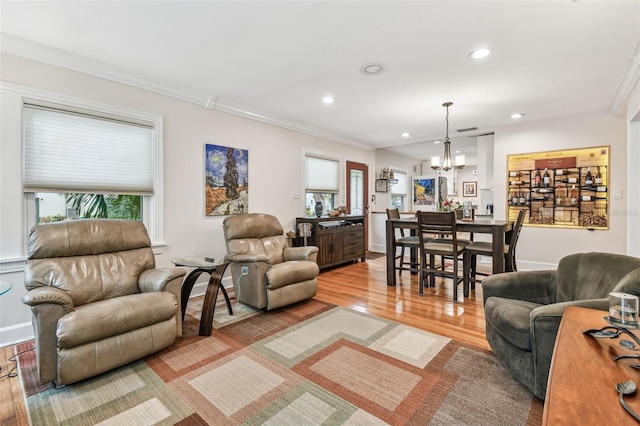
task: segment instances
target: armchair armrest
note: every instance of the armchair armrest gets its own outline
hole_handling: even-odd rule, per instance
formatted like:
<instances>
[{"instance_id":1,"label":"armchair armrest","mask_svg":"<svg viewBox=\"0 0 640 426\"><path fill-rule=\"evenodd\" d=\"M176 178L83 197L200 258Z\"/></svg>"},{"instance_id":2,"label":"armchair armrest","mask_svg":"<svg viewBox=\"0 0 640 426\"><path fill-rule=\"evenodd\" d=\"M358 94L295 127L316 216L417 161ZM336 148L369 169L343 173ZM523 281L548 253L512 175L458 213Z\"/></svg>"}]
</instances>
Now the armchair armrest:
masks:
<instances>
[{"instance_id":1,"label":"armchair armrest","mask_svg":"<svg viewBox=\"0 0 640 426\"><path fill-rule=\"evenodd\" d=\"M609 305L608 298L598 299L580 300L550 304L536 308L530 313L531 323L532 349L534 357L536 376L536 386L542 386L541 383L546 385L555 344L557 334L564 312L568 306L578 306L606 311ZM539 389L536 391L544 393L544 389ZM587 323L584 328L590 328ZM603 312L603 317L606 313L607 312Z\"/></svg>"},{"instance_id":2,"label":"armchair armrest","mask_svg":"<svg viewBox=\"0 0 640 426\"><path fill-rule=\"evenodd\" d=\"M33 315L33 319L35 346L36 355L38 360L38 373L41 383L51 382L57 378L57 345L56 330L59 319L70 312L74 309L73 301L67 293L54 287L38 287L27 292L22 299L23 303L30 306Z\"/></svg>"},{"instance_id":3,"label":"armchair armrest","mask_svg":"<svg viewBox=\"0 0 640 426\"><path fill-rule=\"evenodd\" d=\"M225 258L227 262L232 263L251 263L264 262L268 263L269 259L267 255L257 254L239 254L231 255L227 254Z\"/></svg>"},{"instance_id":4,"label":"armchair armrest","mask_svg":"<svg viewBox=\"0 0 640 426\"><path fill-rule=\"evenodd\" d=\"M285 248L283 255L284 261L307 260L312 260L312 255L318 253L319 249L315 246L305 246L303 247L299 247Z\"/></svg>"},{"instance_id":5,"label":"armchair armrest","mask_svg":"<svg viewBox=\"0 0 640 426\"><path fill-rule=\"evenodd\" d=\"M27 292L22 298L22 302L32 307L43 304L53 304L60 305L63 309L64 314L65 314L73 310L74 306L72 298L64 291L54 287L38 287Z\"/></svg>"},{"instance_id":6,"label":"armchair armrest","mask_svg":"<svg viewBox=\"0 0 640 426\"><path fill-rule=\"evenodd\" d=\"M159 268L155 269L149 269L142 272L139 277L138 282L139 289L142 293L157 291L170 291L167 287L171 282L177 278L181 278L186 274L186 270L182 268Z\"/></svg>"},{"instance_id":7,"label":"armchair armrest","mask_svg":"<svg viewBox=\"0 0 640 426\"><path fill-rule=\"evenodd\" d=\"M483 302L485 302L489 297L494 296L511 299L522 300L535 303L544 304L549 304L555 302L555 286L557 274L555 270L549 270L545 271L526 271L496 274L488 277L482 282Z\"/></svg>"}]
</instances>

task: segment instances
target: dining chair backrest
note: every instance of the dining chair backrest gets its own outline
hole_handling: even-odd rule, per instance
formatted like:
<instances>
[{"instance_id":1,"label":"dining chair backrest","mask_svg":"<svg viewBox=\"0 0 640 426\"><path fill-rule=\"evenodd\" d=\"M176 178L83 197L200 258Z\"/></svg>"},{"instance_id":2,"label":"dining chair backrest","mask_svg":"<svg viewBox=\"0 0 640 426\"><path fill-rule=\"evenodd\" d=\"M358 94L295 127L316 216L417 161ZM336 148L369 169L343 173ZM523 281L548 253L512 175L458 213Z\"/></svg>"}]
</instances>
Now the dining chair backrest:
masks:
<instances>
[{"instance_id":1,"label":"dining chair backrest","mask_svg":"<svg viewBox=\"0 0 640 426\"><path fill-rule=\"evenodd\" d=\"M395 208L396 209L386 209L387 219L391 220L395 220L400 219L400 216L399 209ZM401 238L405 236L403 228L400 228L400 232Z\"/></svg>"},{"instance_id":2,"label":"dining chair backrest","mask_svg":"<svg viewBox=\"0 0 640 426\"><path fill-rule=\"evenodd\" d=\"M514 250L520 234L524 220L525 215L526 211L521 209L512 230L510 241L508 243L509 247L509 251Z\"/></svg>"},{"instance_id":3,"label":"dining chair backrest","mask_svg":"<svg viewBox=\"0 0 640 426\"><path fill-rule=\"evenodd\" d=\"M455 246L457 238L456 231L456 219L455 212L442 212L418 211L416 215L418 217L420 244L424 244L425 235L431 235L430 239L436 236L439 238L447 238L451 237Z\"/></svg>"}]
</instances>

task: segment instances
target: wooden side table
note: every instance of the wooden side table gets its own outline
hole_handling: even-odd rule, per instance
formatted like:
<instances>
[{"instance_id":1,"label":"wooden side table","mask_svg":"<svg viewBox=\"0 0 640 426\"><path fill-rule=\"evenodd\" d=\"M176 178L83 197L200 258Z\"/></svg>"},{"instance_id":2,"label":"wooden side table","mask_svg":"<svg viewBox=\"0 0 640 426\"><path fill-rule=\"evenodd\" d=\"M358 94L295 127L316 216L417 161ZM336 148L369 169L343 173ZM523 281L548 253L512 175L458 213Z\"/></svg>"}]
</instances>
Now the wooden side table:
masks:
<instances>
[{"instance_id":1,"label":"wooden side table","mask_svg":"<svg viewBox=\"0 0 640 426\"><path fill-rule=\"evenodd\" d=\"M640 363L639 359L624 359L616 362L612 359L618 355L639 353L622 347L618 342L622 339L632 340L623 333L617 338L596 338L583 334L582 330L602 327L609 325L603 318L609 313L605 311L572 306L566 309L562 319L555 344L549 377L543 416L543 425L628 425L637 424L631 415L626 412L620 404L615 386L630 379L640 386L640 371L629 367L629 363ZM640 394L625 396L625 401L636 413L640 413ZM634 331L634 335L640 335L639 331Z\"/></svg>"},{"instance_id":2,"label":"wooden side table","mask_svg":"<svg viewBox=\"0 0 640 426\"><path fill-rule=\"evenodd\" d=\"M228 264L225 260L224 254L213 259L199 256L193 257L171 259L176 266L190 267L194 268L184 280L181 290L181 307L182 319L184 322L187 304L192 290L197 279L202 273L206 273L210 274L210 278L207 287L201 315L199 331L199 336L211 336L213 325L214 312L217 299L218 291L221 290L225 298L229 314L233 316L233 312L229 298L225 288L221 285L221 281Z\"/></svg>"}]
</instances>

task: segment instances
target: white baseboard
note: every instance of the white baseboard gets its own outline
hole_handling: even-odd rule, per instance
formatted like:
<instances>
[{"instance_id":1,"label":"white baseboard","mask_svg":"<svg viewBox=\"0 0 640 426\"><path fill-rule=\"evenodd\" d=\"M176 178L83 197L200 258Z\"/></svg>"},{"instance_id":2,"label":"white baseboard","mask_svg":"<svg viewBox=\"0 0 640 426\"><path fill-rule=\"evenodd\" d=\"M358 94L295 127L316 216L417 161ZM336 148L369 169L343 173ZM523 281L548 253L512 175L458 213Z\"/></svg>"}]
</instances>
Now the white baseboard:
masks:
<instances>
[{"instance_id":1,"label":"white baseboard","mask_svg":"<svg viewBox=\"0 0 640 426\"><path fill-rule=\"evenodd\" d=\"M386 246L381 244L370 244L369 251L377 253L386 253Z\"/></svg>"},{"instance_id":2,"label":"white baseboard","mask_svg":"<svg viewBox=\"0 0 640 426\"><path fill-rule=\"evenodd\" d=\"M34 338L33 328L31 322L26 322L24 323L18 324L6 327L0 329L0 347L8 346Z\"/></svg>"}]
</instances>

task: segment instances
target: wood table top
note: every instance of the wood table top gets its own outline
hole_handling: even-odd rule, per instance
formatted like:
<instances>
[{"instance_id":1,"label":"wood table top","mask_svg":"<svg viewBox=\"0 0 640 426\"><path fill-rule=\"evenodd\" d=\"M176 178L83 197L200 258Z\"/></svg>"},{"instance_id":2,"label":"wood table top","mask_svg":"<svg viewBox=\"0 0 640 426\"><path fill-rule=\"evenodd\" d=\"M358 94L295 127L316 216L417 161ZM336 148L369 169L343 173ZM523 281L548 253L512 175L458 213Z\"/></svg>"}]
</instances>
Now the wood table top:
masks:
<instances>
[{"instance_id":1,"label":"wood table top","mask_svg":"<svg viewBox=\"0 0 640 426\"><path fill-rule=\"evenodd\" d=\"M543 418L543 425L633 425L638 423L621 407L615 385L631 379L640 387L640 371L628 366L634 363L640 364L640 359L624 359L616 362L612 359L621 354L640 354L618 344L622 339L633 340L624 333L616 338L596 338L583 334L583 330L602 327L609 325L604 318L608 313L604 311L571 306L565 311L556 340L547 390ZM640 393L625 396L625 401L636 413L640 414ZM634 330L635 335L640 335L640 331Z\"/></svg>"}]
</instances>

